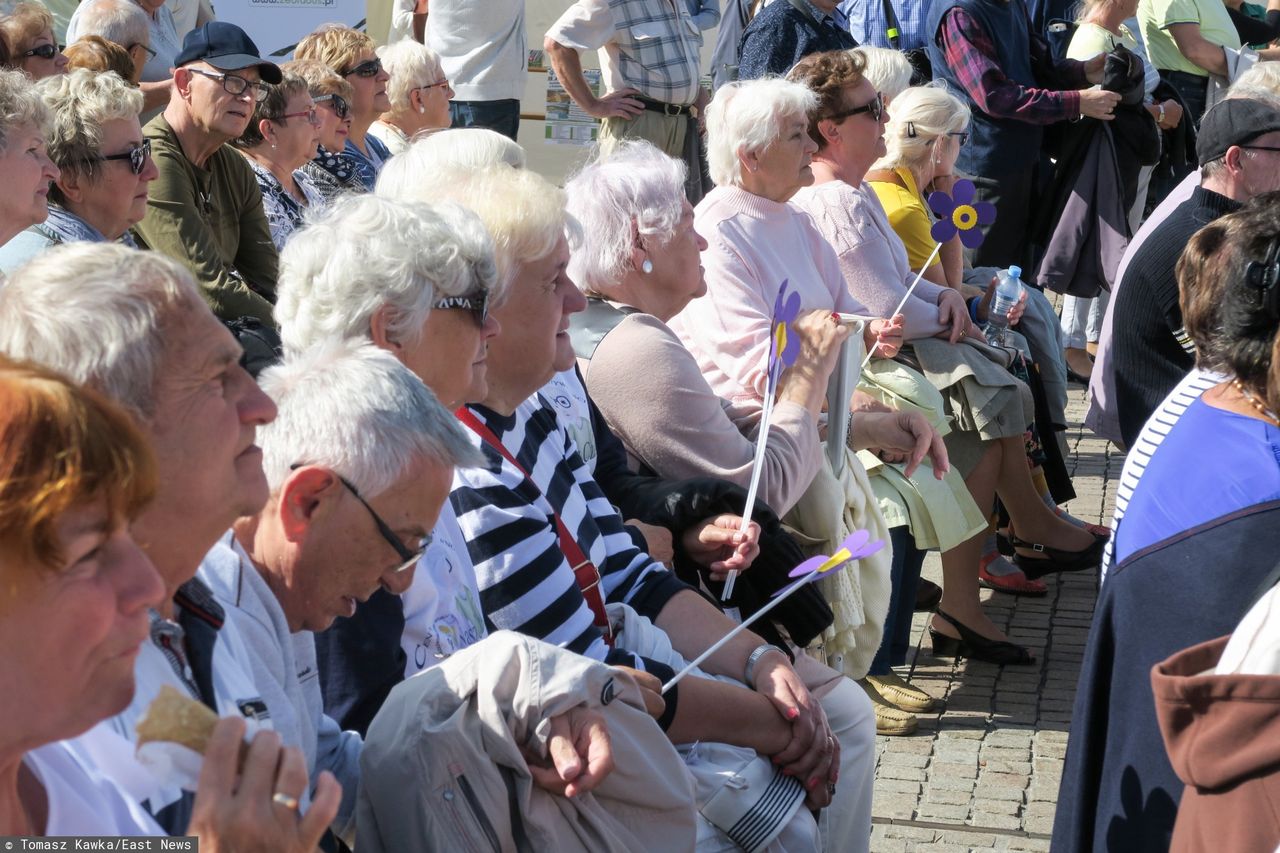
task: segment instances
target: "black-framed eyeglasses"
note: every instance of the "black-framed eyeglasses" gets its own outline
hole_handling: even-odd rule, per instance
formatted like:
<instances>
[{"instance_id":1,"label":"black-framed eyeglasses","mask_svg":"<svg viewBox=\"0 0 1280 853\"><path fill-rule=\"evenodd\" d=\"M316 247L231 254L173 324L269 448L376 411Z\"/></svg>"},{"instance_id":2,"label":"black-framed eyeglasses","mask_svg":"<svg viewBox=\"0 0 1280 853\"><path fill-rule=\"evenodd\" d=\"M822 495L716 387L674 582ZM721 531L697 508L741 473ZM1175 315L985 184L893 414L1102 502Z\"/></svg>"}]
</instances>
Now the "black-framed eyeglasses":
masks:
<instances>
[{"instance_id":1,"label":"black-framed eyeglasses","mask_svg":"<svg viewBox=\"0 0 1280 853\"><path fill-rule=\"evenodd\" d=\"M885 109L883 93L877 92L875 99L866 104L823 117L830 120L838 121L851 116L863 113L869 113L874 120L879 121L884 114Z\"/></svg>"},{"instance_id":2,"label":"black-framed eyeglasses","mask_svg":"<svg viewBox=\"0 0 1280 853\"><path fill-rule=\"evenodd\" d=\"M488 305L488 293L483 293L454 296L447 296L440 299L433 305L434 309L453 310L464 310L470 312L477 326L483 327L487 319Z\"/></svg>"},{"instance_id":3,"label":"black-framed eyeglasses","mask_svg":"<svg viewBox=\"0 0 1280 853\"><path fill-rule=\"evenodd\" d=\"M305 117L309 125L318 126L316 109L314 107L309 110L283 114L272 120L283 122L290 118L301 117Z\"/></svg>"},{"instance_id":4,"label":"black-framed eyeglasses","mask_svg":"<svg viewBox=\"0 0 1280 853\"><path fill-rule=\"evenodd\" d=\"M366 78L371 78L376 76L383 71L383 67L380 58L375 58L365 61L350 69L342 72L340 76L346 77L354 75Z\"/></svg>"},{"instance_id":5,"label":"black-framed eyeglasses","mask_svg":"<svg viewBox=\"0 0 1280 853\"><path fill-rule=\"evenodd\" d=\"M144 138L139 146L131 147L128 151L116 154L99 156L100 161L128 161L129 167L134 175L140 175L145 167L147 160L151 155L151 140Z\"/></svg>"},{"instance_id":6,"label":"black-framed eyeglasses","mask_svg":"<svg viewBox=\"0 0 1280 853\"><path fill-rule=\"evenodd\" d=\"M350 116L350 107L348 103L342 96L335 94L328 94L314 98L314 103L318 106L322 104L326 104L330 105L337 118L344 120Z\"/></svg>"},{"instance_id":7,"label":"black-framed eyeglasses","mask_svg":"<svg viewBox=\"0 0 1280 853\"><path fill-rule=\"evenodd\" d=\"M63 50L63 46L58 45L51 43L46 43L35 47L22 53L22 58L37 57L47 60L51 60Z\"/></svg>"},{"instance_id":8,"label":"black-framed eyeglasses","mask_svg":"<svg viewBox=\"0 0 1280 853\"><path fill-rule=\"evenodd\" d=\"M948 132L946 136L957 138L960 146L962 146L966 144L970 134L965 130L964 132Z\"/></svg>"},{"instance_id":9,"label":"black-framed eyeglasses","mask_svg":"<svg viewBox=\"0 0 1280 853\"><path fill-rule=\"evenodd\" d=\"M403 562L393 571L398 574L416 565L431 543L431 536L424 537L418 550L413 551L406 547L390 527L363 497L352 483L337 473L333 472L342 485L361 503L371 516L380 534L393 548ZM302 467L304 463L295 463L290 466L290 470L296 470Z\"/></svg>"},{"instance_id":10,"label":"black-framed eyeglasses","mask_svg":"<svg viewBox=\"0 0 1280 853\"><path fill-rule=\"evenodd\" d=\"M140 47L145 51L148 56L148 59L153 59L158 55L156 50L153 49L148 45L137 42L129 47L129 51L136 47Z\"/></svg>"},{"instance_id":11,"label":"black-framed eyeglasses","mask_svg":"<svg viewBox=\"0 0 1280 853\"><path fill-rule=\"evenodd\" d=\"M227 93L237 97L250 90L255 101L263 99L268 94L268 85L261 81L252 81L236 75L220 72L211 72L196 68L188 68L190 72L221 82L223 88Z\"/></svg>"}]
</instances>

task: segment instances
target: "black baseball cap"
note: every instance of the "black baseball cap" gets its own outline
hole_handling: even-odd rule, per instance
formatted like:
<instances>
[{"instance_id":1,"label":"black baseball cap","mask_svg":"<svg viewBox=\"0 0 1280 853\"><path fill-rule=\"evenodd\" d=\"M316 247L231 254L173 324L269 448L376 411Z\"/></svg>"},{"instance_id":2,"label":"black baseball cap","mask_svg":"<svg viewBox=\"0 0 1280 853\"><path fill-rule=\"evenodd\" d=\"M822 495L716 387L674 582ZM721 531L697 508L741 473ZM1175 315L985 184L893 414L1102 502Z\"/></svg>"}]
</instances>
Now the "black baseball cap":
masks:
<instances>
[{"instance_id":1,"label":"black baseball cap","mask_svg":"<svg viewBox=\"0 0 1280 853\"><path fill-rule=\"evenodd\" d=\"M212 21L188 33L184 40L183 47L174 60L174 66L179 67L197 61L203 61L222 71L233 71L257 66L262 80L270 84L279 84L282 79L282 72L278 66L262 59L256 45L240 27L224 21Z\"/></svg>"},{"instance_id":2,"label":"black baseball cap","mask_svg":"<svg viewBox=\"0 0 1280 853\"><path fill-rule=\"evenodd\" d=\"M1247 98L1229 98L1216 104L1205 113L1198 132L1196 150L1199 163L1203 165L1223 157L1231 146L1242 146L1267 133L1280 130L1280 109L1263 101Z\"/></svg>"}]
</instances>

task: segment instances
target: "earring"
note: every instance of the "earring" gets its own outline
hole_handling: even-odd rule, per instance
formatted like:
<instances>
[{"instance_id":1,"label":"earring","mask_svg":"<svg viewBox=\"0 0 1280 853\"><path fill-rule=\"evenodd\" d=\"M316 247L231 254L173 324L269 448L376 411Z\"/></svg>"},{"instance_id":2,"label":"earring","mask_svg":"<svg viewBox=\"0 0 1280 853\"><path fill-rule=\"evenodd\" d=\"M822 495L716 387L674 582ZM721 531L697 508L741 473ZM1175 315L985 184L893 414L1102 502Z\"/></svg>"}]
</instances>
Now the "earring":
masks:
<instances>
[{"instance_id":1,"label":"earring","mask_svg":"<svg viewBox=\"0 0 1280 853\"><path fill-rule=\"evenodd\" d=\"M424 114L425 112L425 107L421 106L419 106L417 111L419 112L417 113Z\"/></svg>"},{"instance_id":2,"label":"earring","mask_svg":"<svg viewBox=\"0 0 1280 853\"><path fill-rule=\"evenodd\" d=\"M653 269L653 265L650 259L646 258L641 265L641 270L644 274L648 274L652 273Z\"/></svg>"}]
</instances>

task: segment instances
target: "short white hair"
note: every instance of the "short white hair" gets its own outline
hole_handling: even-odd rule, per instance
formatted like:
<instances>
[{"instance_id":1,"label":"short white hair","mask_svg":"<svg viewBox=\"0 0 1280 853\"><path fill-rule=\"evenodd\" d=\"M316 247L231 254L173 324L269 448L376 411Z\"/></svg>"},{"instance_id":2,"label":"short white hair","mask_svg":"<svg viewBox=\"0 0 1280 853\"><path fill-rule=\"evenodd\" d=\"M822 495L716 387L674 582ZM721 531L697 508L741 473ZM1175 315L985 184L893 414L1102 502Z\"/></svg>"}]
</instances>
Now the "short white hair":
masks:
<instances>
[{"instance_id":1,"label":"short white hair","mask_svg":"<svg viewBox=\"0 0 1280 853\"><path fill-rule=\"evenodd\" d=\"M440 81L444 76L438 55L431 49L412 39L403 39L397 42L379 47L376 52L390 78L387 85L387 94L391 107L391 112L406 112L411 109L410 98L412 91Z\"/></svg>"},{"instance_id":2,"label":"short white hair","mask_svg":"<svg viewBox=\"0 0 1280 853\"><path fill-rule=\"evenodd\" d=\"M484 128L458 128L424 132L415 137L407 149L388 161L379 174L375 192L387 198L406 200L426 200L413 188L425 181L436 183L443 173L468 173L503 164L515 169L524 169L526 165L525 151L520 145L500 133Z\"/></svg>"},{"instance_id":3,"label":"short white hair","mask_svg":"<svg viewBox=\"0 0 1280 853\"><path fill-rule=\"evenodd\" d=\"M630 265L631 251L637 234L645 238L649 253L667 244L679 225L684 203L685 164L668 156L648 142L629 140L622 143L596 162L589 164L566 184L567 210L582 228L570 243L569 275L585 291L604 295L624 277Z\"/></svg>"},{"instance_id":4,"label":"short white hair","mask_svg":"<svg viewBox=\"0 0 1280 853\"><path fill-rule=\"evenodd\" d=\"M77 39L90 35L96 35L128 49L137 44L149 45L149 24L146 12L133 0L87 0L79 10L76 33Z\"/></svg>"},{"instance_id":5,"label":"short white hair","mask_svg":"<svg viewBox=\"0 0 1280 853\"><path fill-rule=\"evenodd\" d=\"M389 186L379 183L378 193L410 201L436 199L455 201L466 206L477 214L493 239L499 278L504 289L518 265L543 259L553 251L562 236L573 236L577 222L565 214L565 192L534 171L517 170L503 164L477 171L444 170L423 176L411 185Z\"/></svg>"},{"instance_id":6,"label":"short white hair","mask_svg":"<svg viewBox=\"0 0 1280 853\"><path fill-rule=\"evenodd\" d=\"M482 464L481 455L468 439L463 427L416 375L386 351L367 342L330 340L300 353L289 354L283 362L266 370L259 379L262 389L278 406L275 420L258 428L258 443L262 449L264 473L273 494L283 485L295 464L315 465L329 469L351 482L366 499L393 487L422 461L449 468Z\"/></svg>"},{"instance_id":7,"label":"short white hair","mask_svg":"<svg viewBox=\"0 0 1280 853\"><path fill-rule=\"evenodd\" d=\"M1229 97L1251 97L1255 95L1262 94L1274 99L1280 96L1280 68L1274 67L1276 63L1266 62L1258 62L1251 66L1232 83L1229 90Z\"/></svg>"},{"instance_id":8,"label":"short white hair","mask_svg":"<svg viewBox=\"0 0 1280 853\"><path fill-rule=\"evenodd\" d=\"M970 125L971 108L939 83L930 84L910 88L895 99L885 129L886 154L872 167L882 169L902 166L913 169L923 166L937 151L937 141L947 134L962 132Z\"/></svg>"},{"instance_id":9,"label":"short white hair","mask_svg":"<svg viewBox=\"0 0 1280 853\"><path fill-rule=\"evenodd\" d=\"M144 416L154 412L155 388L173 322L191 310L208 311L191 274L180 264L157 252L144 252L112 243L78 242L50 248L17 269L0 290L0 353L15 359L33 361L63 373L76 382L93 387Z\"/></svg>"},{"instance_id":10,"label":"short white hair","mask_svg":"<svg viewBox=\"0 0 1280 853\"><path fill-rule=\"evenodd\" d=\"M785 123L796 118L804 119L807 127L809 115L817 107L818 97L807 86L777 77L768 77L723 85L706 109L708 160L711 178L718 185L740 186L742 177L739 153L761 153L781 137Z\"/></svg>"},{"instance_id":11,"label":"short white hair","mask_svg":"<svg viewBox=\"0 0 1280 853\"><path fill-rule=\"evenodd\" d=\"M397 201L370 194L346 195L292 236L281 253L274 314L286 349L297 353L328 337L369 339L372 315L385 305L388 309L387 334L393 342L416 344L433 304L441 298L495 289L497 280L493 243L478 217L457 204L428 204Z\"/></svg>"},{"instance_id":12,"label":"short white hair","mask_svg":"<svg viewBox=\"0 0 1280 853\"><path fill-rule=\"evenodd\" d=\"M869 45L864 45L849 51L861 55L864 63L862 74L864 78L870 81L874 88L888 100L893 100L909 88L914 71L912 66L903 53L897 50Z\"/></svg>"}]
</instances>

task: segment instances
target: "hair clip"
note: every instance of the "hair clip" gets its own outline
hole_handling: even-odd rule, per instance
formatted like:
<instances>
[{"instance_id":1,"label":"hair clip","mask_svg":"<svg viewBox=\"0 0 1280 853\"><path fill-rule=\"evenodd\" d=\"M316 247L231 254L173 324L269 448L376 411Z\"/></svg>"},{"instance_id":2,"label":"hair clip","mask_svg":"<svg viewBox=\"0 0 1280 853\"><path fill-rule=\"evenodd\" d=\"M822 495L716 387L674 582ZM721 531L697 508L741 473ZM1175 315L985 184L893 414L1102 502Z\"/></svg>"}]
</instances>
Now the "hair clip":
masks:
<instances>
[{"instance_id":1,"label":"hair clip","mask_svg":"<svg viewBox=\"0 0 1280 853\"><path fill-rule=\"evenodd\" d=\"M907 134L908 138L914 138L917 136L913 121L908 121L906 125Z\"/></svg>"}]
</instances>

